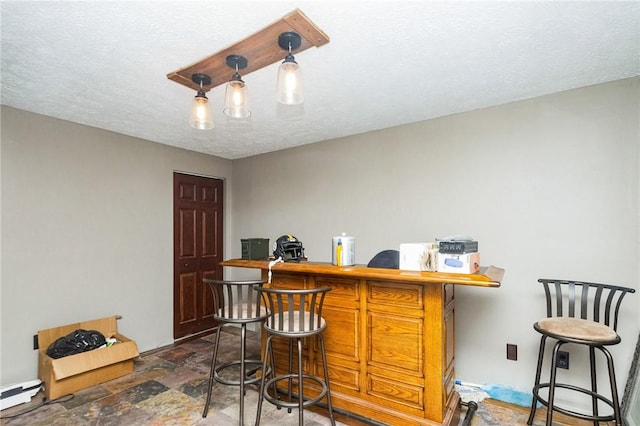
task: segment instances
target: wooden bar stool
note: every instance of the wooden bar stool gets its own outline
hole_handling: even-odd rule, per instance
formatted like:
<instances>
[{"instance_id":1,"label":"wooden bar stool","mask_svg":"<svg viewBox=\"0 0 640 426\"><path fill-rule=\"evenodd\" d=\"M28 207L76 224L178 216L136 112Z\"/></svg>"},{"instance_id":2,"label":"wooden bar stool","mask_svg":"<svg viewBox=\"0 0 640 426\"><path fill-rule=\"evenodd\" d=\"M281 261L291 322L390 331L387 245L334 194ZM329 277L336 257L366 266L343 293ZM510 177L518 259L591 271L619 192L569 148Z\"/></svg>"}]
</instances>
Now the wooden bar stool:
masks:
<instances>
[{"instance_id":1,"label":"wooden bar stool","mask_svg":"<svg viewBox=\"0 0 640 426\"><path fill-rule=\"evenodd\" d=\"M244 416L244 404L245 386L260 381L259 377L250 378L250 375L261 368L263 362L258 359L246 359L246 326L250 323L256 323L264 321L270 313L261 304L260 294L257 290L266 282L261 280L241 281L227 281L207 279L202 280L210 286L213 295L214 305L214 317L220 324L217 330L215 343L209 378L207 398L202 417L206 417L209 408L214 380L220 383L228 385L236 385L240 387L240 403L239 424L243 426ZM234 325L240 325L241 334L240 343L240 359L216 366L218 350L220 342L221 331L225 326ZM229 379L220 374L224 369L240 365L239 375L237 379ZM249 371L247 366L255 366Z\"/></svg>"},{"instance_id":2,"label":"wooden bar stool","mask_svg":"<svg viewBox=\"0 0 640 426\"><path fill-rule=\"evenodd\" d=\"M298 407L300 426L304 425L303 409L326 398L331 425L335 425L331 400L328 371L323 333L327 325L321 313L326 293L332 289L330 287L298 290L255 287L263 294L266 308L272 313L263 324L267 335L262 368L266 373L262 375L255 424L259 426L263 399L267 400L279 408L286 407L290 413L292 408ZM317 336L322 360L322 366L325 378L303 373L303 350L302 339ZM276 373L272 347L274 337L282 337L288 339L288 372L281 374ZM313 382L320 391L313 397L305 396L305 380ZM276 388L278 383L286 381L286 400L280 399ZM297 341L297 372L294 371L293 341ZM267 391L271 386L275 390L272 395ZM297 386L297 395L293 394ZM309 364L309 369L315 368Z\"/></svg>"},{"instance_id":3,"label":"wooden bar stool","mask_svg":"<svg viewBox=\"0 0 640 426\"><path fill-rule=\"evenodd\" d=\"M554 410L569 416L592 421L597 426L599 422L614 420L616 425L622 425L621 414L616 382L613 359L607 347L617 344L622 340L617 333L618 315L623 298L628 293L635 293L634 289L611 285L585 282L547 279L538 279L543 285L546 297L547 317L535 323L533 328L542 335L540 345L531 409L527 424L532 425L538 401L547 407L546 425L551 426ZM558 353L561 347L566 344L582 345L588 348L590 365L591 390L566 383L557 383L556 378ZM557 388L583 393L591 397L592 405L592 414L587 414L560 407L554 403L555 392ZM606 357L612 399L598 392L596 377L596 349ZM541 373L547 337L555 341L552 353L549 382L541 383ZM600 415L598 409L599 401L611 407L613 413L606 415ZM547 399L540 395L540 389L548 388Z\"/></svg>"}]
</instances>

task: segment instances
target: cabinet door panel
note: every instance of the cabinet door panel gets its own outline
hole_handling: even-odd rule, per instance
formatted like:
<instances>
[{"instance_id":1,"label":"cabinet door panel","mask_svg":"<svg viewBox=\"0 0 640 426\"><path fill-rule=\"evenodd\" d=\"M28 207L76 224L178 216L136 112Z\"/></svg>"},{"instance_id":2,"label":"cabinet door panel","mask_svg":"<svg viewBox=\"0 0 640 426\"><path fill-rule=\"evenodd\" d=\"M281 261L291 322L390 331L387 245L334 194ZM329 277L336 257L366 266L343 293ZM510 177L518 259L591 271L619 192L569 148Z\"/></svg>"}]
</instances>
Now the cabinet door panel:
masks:
<instances>
[{"instance_id":1,"label":"cabinet door panel","mask_svg":"<svg viewBox=\"0 0 640 426\"><path fill-rule=\"evenodd\" d=\"M398 382L397 380L390 380L386 378L374 375L369 375L368 394L387 400L406 405L416 409L422 410L424 406L424 390L421 386Z\"/></svg>"},{"instance_id":2,"label":"cabinet door panel","mask_svg":"<svg viewBox=\"0 0 640 426\"><path fill-rule=\"evenodd\" d=\"M368 361L371 366L376 366L393 370L402 370L422 377L423 367L423 322L422 318L403 316L369 310L368 317Z\"/></svg>"},{"instance_id":3,"label":"cabinet door panel","mask_svg":"<svg viewBox=\"0 0 640 426\"><path fill-rule=\"evenodd\" d=\"M343 363L328 358L328 369L331 386L331 390L342 392L348 391L353 392L360 392L360 372L357 364ZM321 375L323 373L321 359L316 356L316 373Z\"/></svg>"},{"instance_id":4,"label":"cabinet door panel","mask_svg":"<svg viewBox=\"0 0 640 426\"><path fill-rule=\"evenodd\" d=\"M332 278L334 277L317 277L315 287L330 287L333 289L327 294L324 305L350 307L355 307L359 306L360 294L359 280Z\"/></svg>"},{"instance_id":5,"label":"cabinet door panel","mask_svg":"<svg viewBox=\"0 0 640 426\"><path fill-rule=\"evenodd\" d=\"M323 312L323 317L327 319L328 325L324 333L326 350L328 356L333 356L352 361L359 361L359 357L360 345L359 346L360 337L359 328L360 330L359 310L348 309L328 306L325 305Z\"/></svg>"},{"instance_id":6,"label":"cabinet door panel","mask_svg":"<svg viewBox=\"0 0 640 426\"><path fill-rule=\"evenodd\" d=\"M417 310L423 310L424 286L398 283L385 283L372 281L368 283L367 300L369 304L375 305L381 308L386 306L394 310L410 309Z\"/></svg>"}]
</instances>

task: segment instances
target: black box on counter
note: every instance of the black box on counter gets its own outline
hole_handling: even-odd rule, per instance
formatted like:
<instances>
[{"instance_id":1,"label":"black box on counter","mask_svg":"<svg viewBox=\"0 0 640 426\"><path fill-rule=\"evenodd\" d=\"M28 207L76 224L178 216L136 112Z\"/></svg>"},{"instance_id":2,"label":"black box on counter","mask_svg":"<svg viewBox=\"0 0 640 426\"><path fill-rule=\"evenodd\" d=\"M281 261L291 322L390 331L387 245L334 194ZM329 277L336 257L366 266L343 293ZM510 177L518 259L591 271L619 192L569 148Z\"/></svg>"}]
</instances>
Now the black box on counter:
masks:
<instances>
[{"instance_id":1,"label":"black box on counter","mask_svg":"<svg viewBox=\"0 0 640 426\"><path fill-rule=\"evenodd\" d=\"M478 241L459 241L451 240L449 241L439 241L438 248L439 253L448 254L460 254L473 253L478 252Z\"/></svg>"}]
</instances>

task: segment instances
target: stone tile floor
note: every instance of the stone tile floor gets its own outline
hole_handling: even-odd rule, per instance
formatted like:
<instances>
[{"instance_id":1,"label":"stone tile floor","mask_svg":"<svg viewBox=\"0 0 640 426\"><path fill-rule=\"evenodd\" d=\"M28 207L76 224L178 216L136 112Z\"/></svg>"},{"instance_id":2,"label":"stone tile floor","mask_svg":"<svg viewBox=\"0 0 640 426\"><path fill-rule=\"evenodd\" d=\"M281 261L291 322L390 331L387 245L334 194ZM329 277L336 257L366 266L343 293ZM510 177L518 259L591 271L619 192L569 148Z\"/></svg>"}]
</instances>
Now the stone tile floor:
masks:
<instances>
[{"instance_id":1,"label":"stone tile floor","mask_svg":"<svg viewBox=\"0 0 640 426\"><path fill-rule=\"evenodd\" d=\"M66 426L83 425L200 425L233 426L238 425L239 411L239 387L215 383L212 400L207 418L201 418L206 397L207 385L214 335L210 335L144 354L136 361L134 373L82 391L36 408L43 403L43 393L38 393L29 404L22 404L2 411L0 424L10 426L62 425ZM481 402L471 422L471 426L526 425L527 409L486 401ZM283 426L298 424L297 412L288 413L284 410L277 410L272 404L265 402L262 409L261 424ZM239 336L235 329L226 328L222 336L220 362L226 362L237 358ZM256 415L257 391L256 386L248 386L245 398L245 424L254 424ZM305 425L312 426L330 425L325 409L305 410ZM336 415L337 425L367 425L366 421L343 414ZM252 338L248 339L248 352L259 354L259 341L254 333ZM459 425L463 422L466 412L463 407L460 412ZM36 409L27 413L11 417L32 408ZM543 420L536 420L535 426L544 424Z\"/></svg>"}]
</instances>

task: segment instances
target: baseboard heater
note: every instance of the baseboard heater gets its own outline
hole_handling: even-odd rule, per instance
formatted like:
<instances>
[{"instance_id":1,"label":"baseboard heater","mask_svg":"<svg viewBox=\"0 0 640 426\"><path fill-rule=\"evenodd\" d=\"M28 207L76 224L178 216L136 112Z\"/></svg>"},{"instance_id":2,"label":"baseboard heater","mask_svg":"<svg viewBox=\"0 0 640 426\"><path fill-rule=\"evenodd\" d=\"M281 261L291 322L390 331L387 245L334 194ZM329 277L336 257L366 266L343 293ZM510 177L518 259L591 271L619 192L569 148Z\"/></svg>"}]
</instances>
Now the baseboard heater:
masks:
<instances>
[{"instance_id":1,"label":"baseboard heater","mask_svg":"<svg viewBox=\"0 0 640 426\"><path fill-rule=\"evenodd\" d=\"M35 380L31 380L18 384L8 386L0 389L0 411L22 403L30 402L32 397L38 393L42 386L42 382L36 378Z\"/></svg>"}]
</instances>

